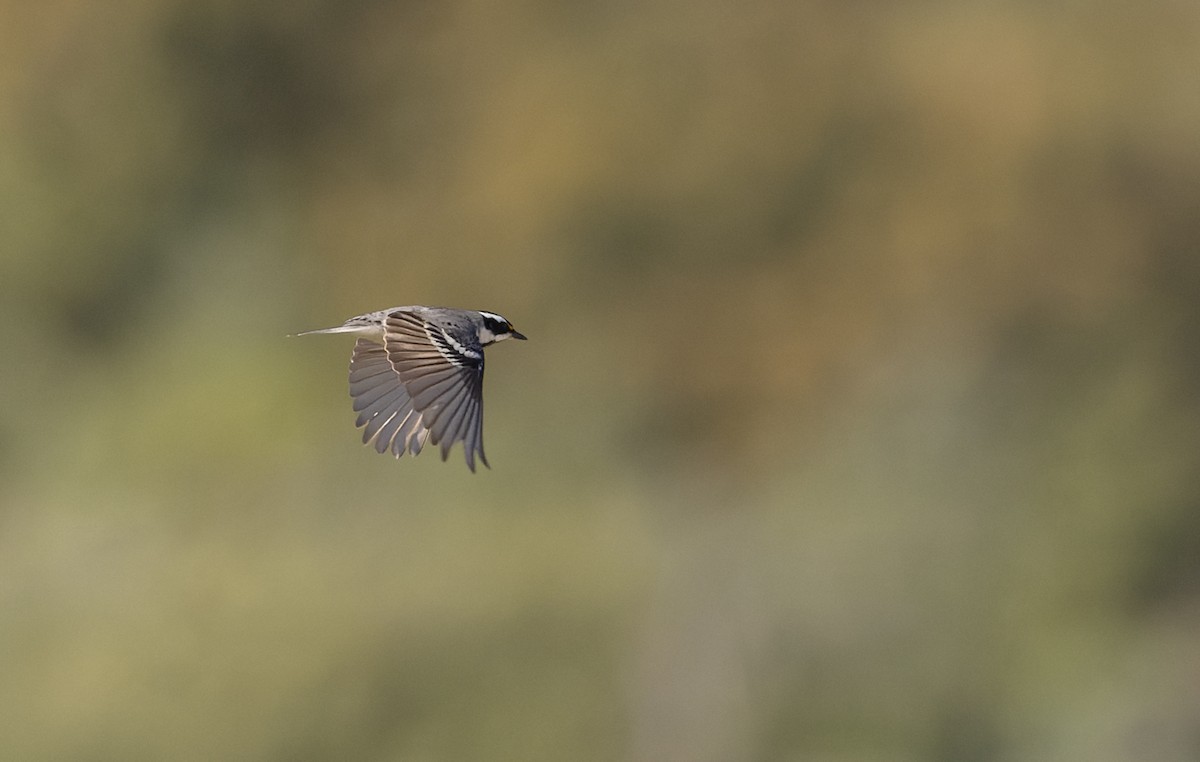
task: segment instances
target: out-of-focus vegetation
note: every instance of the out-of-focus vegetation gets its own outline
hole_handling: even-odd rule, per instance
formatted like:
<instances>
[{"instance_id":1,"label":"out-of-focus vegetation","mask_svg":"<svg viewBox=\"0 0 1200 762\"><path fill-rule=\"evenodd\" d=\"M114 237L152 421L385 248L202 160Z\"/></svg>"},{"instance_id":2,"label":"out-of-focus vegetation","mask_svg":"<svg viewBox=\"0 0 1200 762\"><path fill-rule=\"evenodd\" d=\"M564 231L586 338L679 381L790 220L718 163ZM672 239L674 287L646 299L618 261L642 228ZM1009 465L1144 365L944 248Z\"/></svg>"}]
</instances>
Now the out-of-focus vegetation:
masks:
<instances>
[{"instance_id":1,"label":"out-of-focus vegetation","mask_svg":"<svg viewBox=\"0 0 1200 762\"><path fill-rule=\"evenodd\" d=\"M51 2L0 5L0 753L4 759L707 760L1196 760L1200 747L1200 3L1131 3L459 2L152 0ZM343 337L284 338L365 311L414 302L499 310L532 338L489 351L486 440L493 470L471 476L460 457L389 460L359 446L344 382L351 343Z\"/></svg>"}]
</instances>

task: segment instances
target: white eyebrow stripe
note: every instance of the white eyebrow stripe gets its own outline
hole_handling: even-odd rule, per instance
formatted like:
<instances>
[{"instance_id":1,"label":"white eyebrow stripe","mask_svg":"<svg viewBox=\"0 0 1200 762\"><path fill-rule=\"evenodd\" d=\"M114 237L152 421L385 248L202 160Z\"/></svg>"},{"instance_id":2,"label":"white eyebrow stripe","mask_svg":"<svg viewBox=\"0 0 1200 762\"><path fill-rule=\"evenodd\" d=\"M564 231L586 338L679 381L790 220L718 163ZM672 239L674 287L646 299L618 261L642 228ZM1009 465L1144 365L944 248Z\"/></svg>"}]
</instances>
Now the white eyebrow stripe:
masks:
<instances>
[{"instance_id":1,"label":"white eyebrow stripe","mask_svg":"<svg viewBox=\"0 0 1200 762\"><path fill-rule=\"evenodd\" d=\"M507 324L507 320L498 314L486 311L479 311L479 314L491 318L502 325Z\"/></svg>"}]
</instances>

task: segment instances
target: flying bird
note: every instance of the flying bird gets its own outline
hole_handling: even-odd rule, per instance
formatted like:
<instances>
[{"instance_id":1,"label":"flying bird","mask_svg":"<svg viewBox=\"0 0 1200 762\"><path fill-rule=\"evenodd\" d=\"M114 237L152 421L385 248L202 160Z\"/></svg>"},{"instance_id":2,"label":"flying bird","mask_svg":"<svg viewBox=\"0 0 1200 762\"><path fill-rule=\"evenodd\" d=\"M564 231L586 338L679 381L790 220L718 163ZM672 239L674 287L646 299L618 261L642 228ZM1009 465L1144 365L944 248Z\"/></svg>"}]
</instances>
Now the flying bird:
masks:
<instances>
[{"instance_id":1,"label":"flying bird","mask_svg":"<svg viewBox=\"0 0 1200 762\"><path fill-rule=\"evenodd\" d=\"M391 452L397 459L408 452L416 457L427 443L440 447L443 461L456 442L463 441L466 464L474 473L476 456L489 469L482 442L482 388L485 347L508 338L527 339L505 318L493 312L422 306L402 306L349 318L343 325L296 334L350 333L357 336L350 364L349 388L364 444L372 444L378 453Z\"/></svg>"}]
</instances>

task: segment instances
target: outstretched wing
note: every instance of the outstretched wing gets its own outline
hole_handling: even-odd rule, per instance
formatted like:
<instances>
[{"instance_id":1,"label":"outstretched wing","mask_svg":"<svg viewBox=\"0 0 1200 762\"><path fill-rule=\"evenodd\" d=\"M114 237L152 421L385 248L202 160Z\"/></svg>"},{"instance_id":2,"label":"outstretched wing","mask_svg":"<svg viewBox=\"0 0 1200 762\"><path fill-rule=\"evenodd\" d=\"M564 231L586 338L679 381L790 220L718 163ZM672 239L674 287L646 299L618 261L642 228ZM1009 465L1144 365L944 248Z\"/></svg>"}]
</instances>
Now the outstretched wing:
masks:
<instances>
[{"instance_id":1,"label":"outstretched wing","mask_svg":"<svg viewBox=\"0 0 1200 762\"><path fill-rule=\"evenodd\" d=\"M462 440L467 465L474 472L476 455L488 466L482 443L482 402L483 350L476 342L465 344L440 328L410 312L392 312L386 319L383 346L366 338L356 342L350 370L350 390L358 416L357 426L364 427L364 443L372 443L379 453L390 451L398 458L408 451L416 456L427 442L440 446L444 461L454 443Z\"/></svg>"}]
</instances>

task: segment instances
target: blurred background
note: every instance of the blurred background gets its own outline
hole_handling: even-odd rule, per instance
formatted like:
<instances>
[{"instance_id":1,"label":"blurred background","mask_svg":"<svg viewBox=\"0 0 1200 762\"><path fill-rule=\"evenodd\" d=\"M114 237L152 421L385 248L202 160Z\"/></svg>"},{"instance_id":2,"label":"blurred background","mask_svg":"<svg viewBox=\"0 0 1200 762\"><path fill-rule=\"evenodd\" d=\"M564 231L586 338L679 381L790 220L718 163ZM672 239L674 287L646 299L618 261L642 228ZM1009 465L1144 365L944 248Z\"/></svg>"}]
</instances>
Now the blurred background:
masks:
<instances>
[{"instance_id":1,"label":"blurred background","mask_svg":"<svg viewBox=\"0 0 1200 762\"><path fill-rule=\"evenodd\" d=\"M15 760L1197 760L1200 749L1200 4L1185 2L614 2L55 0L0 3L0 757ZM371 310L417 303L497 310L531 338L489 350L485 439L493 470L470 475L460 453L394 461L361 446L346 388L349 338L285 336Z\"/></svg>"}]
</instances>

